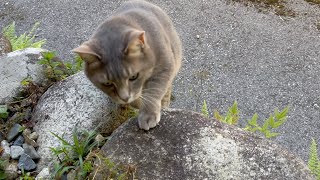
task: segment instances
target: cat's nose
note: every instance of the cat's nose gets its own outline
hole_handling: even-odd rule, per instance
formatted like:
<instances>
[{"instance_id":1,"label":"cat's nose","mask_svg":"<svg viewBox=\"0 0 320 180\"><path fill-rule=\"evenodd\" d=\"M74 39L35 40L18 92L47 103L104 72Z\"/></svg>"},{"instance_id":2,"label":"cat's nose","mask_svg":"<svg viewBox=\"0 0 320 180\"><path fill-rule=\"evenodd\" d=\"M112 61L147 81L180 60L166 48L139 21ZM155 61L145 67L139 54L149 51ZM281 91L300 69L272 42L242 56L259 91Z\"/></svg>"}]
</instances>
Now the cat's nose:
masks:
<instances>
[{"instance_id":1,"label":"cat's nose","mask_svg":"<svg viewBox=\"0 0 320 180\"><path fill-rule=\"evenodd\" d=\"M120 97L120 99L126 103L129 101L130 97L131 96L123 96L125 97Z\"/></svg>"}]
</instances>

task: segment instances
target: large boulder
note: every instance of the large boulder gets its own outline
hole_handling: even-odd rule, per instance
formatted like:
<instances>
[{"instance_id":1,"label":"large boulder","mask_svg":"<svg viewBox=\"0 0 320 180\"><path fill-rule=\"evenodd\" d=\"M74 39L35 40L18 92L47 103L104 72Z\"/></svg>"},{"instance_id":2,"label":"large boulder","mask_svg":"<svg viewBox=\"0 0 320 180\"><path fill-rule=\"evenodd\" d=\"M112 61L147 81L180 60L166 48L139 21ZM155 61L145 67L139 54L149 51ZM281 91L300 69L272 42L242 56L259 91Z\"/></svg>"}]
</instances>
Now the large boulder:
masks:
<instances>
[{"instance_id":1,"label":"large boulder","mask_svg":"<svg viewBox=\"0 0 320 180\"><path fill-rule=\"evenodd\" d=\"M27 78L31 78L35 83L42 84L45 78L43 71L43 67L37 63L41 57L41 52L45 50L42 49L32 48L27 48L27 49L11 52L3 56L0 56L0 80L1 84L0 93L0 104L2 104L12 100L12 98L20 92L22 87L21 82L22 81Z\"/></svg>"},{"instance_id":2,"label":"large boulder","mask_svg":"<svg viewBox=\"0 0 320 180\"><path fill-rule=\"evenodd\" d=\"M217 180L234 179L278 179L285 180L300 179L309 180L314 179L304 162L298 157L292 154L285 149L268 140L234 126L223 124L215 120L210 120L197 113L181 110L167 110L162 113L162 117L159 126L147 132L138 129L137 119L132 119L128 121L115 131L105 145L101 149L102 154L114 162L125 165L132 165L137 168L135 175L140 179L213 179ZM96 179L106 177L106 171L102 164L95 175Z\"/></svg>"},{"instance_id":3,"label":"large boulder","mask_svg":"<svg viewBox=\"0 0 320 180\"><path fill-rule=\"evenodd\" d=\"M51 86L41 97L34 111L32 120L36 123L34 129L39 135L37 142L39 147L38 152L41 157L39 164L39 170L48 165L54 157L52 157L52 153L49 147L56 147L60 146L60 141L50 133L51 132L64 137L65 140L71 142L72 132L75 127L80 130L96 130L103 133L110 134L112 133L114 129L121 125L127 118L114 118L118 108L115 104L111 102L107 96L101 91L94 87L90 81L85 76L83 72L80 72L70 77Z\"/></svg>"}]
</instances>

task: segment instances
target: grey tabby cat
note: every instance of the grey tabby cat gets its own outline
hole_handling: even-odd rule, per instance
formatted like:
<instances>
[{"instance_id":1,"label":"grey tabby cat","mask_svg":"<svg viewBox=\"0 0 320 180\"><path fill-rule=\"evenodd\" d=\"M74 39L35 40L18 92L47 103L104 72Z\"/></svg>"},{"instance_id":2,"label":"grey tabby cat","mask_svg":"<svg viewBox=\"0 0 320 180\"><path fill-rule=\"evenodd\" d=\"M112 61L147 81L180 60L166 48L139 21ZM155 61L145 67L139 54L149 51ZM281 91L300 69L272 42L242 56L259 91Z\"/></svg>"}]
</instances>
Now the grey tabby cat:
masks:
<instances>
[{"instance_id":1,"label":"grey tabby cat","mask_svg":"<svg viewBox=\"0 0 320 180\"><path fill-rule=\"evenodd\" d=\"M134 107L139 109L138 123L141 129L148 130L156 126L160 120L160 114L161 108L167 107L170 103L171 89L172 83L181 66L182 52L181 42L171 20L167 14L158 7L150 3L143 1L128 1L123 4L113 15L100 25L91 38L73 51L79 54L85 62L85 71L86 75L94 85L112 98L116 103L123 104L129 104Z\"/></svg>"}]
</instances>

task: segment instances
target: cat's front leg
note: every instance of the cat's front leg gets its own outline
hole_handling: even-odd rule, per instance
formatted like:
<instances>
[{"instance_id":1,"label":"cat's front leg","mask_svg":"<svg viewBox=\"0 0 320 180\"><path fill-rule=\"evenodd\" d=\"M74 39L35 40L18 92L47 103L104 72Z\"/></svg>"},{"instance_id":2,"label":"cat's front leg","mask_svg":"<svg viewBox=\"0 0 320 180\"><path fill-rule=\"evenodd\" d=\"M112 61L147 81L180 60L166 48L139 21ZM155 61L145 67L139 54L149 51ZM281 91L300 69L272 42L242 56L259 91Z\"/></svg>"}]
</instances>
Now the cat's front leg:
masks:
<instances>
[{"instance_id":1,"label":"cat's front leg","mask_svg":"<svg viewBox=\"0 0 320 180\"><path fill-rule=\"evenodd\" d=\"M149 130L150 128L154 128L159 122L161 117L161 104L162 100L171 84L171 80L169 75L171 74L169 73L164 73L159 75L155 76L146 84L145 88L142 93L141 100L141 104L138 119L140 129Z\"/></svg>"},{"instance_id":2,"label":"cat's front leg","mask_svg":"<svg viewBox=\"0 0 320 180\"><path fill-rule=\"evenodd\" d=\"M155 127L159 123L161 116L160 111L160 107L159 109L151 111L146 111L145 109L141 109L138 118L139 128L141 129L148 130Z\"/></svg>"}]
</instances>

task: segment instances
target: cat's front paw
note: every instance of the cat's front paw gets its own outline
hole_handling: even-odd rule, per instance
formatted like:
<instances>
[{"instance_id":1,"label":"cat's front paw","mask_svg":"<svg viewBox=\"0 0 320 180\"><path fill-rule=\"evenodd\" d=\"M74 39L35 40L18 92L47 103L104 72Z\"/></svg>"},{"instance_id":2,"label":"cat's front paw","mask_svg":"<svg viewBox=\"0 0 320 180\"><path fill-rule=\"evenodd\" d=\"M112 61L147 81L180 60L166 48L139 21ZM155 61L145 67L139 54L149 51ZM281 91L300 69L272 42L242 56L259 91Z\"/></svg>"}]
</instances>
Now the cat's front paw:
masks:
<instances>
[{"instance_id":1,"label":"cat's front paw","mask_svg":"<svg viewBox=\"0 0 320 180\"><path fill-rule=\"evenodd\" d=\"M146 113L140 112L139 116L138 117L139 128L144 130L148 130L155 127L159 122L160 120L160 112L156 113Z\"/></svg>"}]
</instances>

